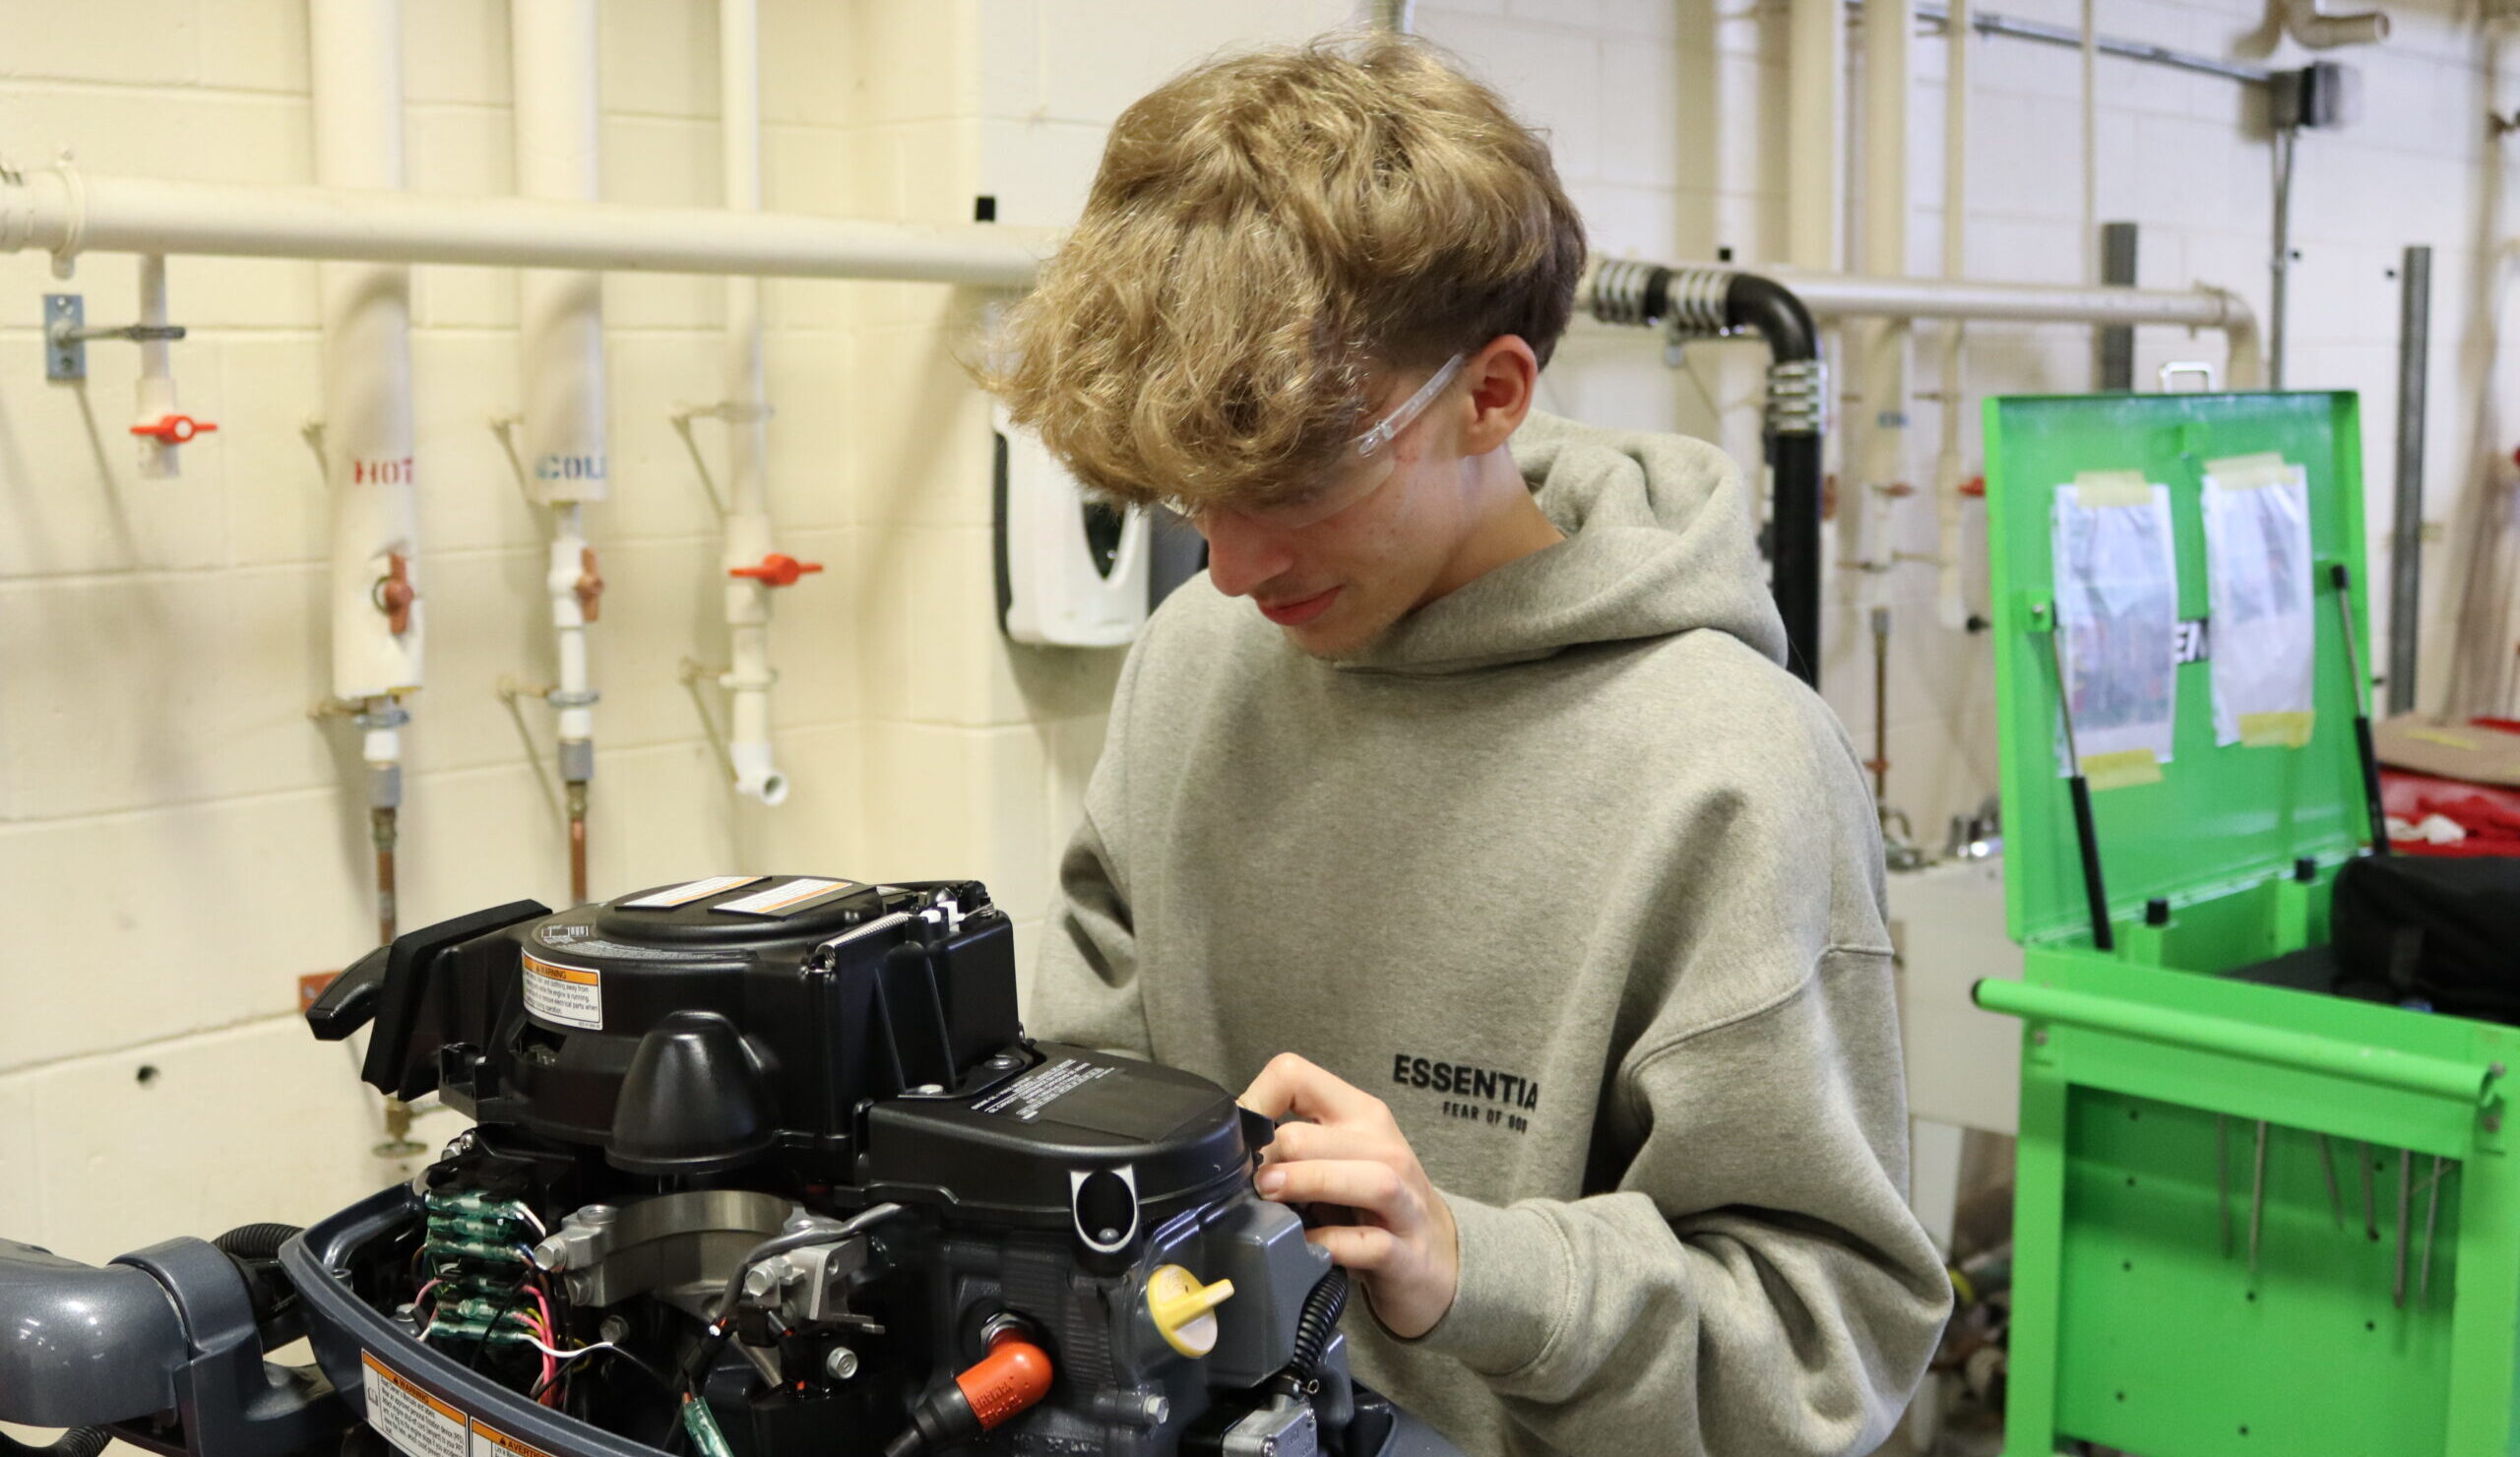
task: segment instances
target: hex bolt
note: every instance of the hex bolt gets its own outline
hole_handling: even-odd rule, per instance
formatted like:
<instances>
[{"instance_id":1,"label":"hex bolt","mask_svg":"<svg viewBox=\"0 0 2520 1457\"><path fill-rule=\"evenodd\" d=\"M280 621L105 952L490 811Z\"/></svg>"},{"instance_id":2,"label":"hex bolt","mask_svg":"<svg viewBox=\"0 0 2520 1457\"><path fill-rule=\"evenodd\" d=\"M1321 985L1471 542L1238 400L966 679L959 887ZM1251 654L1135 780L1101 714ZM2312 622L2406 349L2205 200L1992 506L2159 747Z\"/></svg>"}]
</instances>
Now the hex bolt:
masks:
<instances>
[{"instance_id":1,"label":"hex bolt","mask_svg":"<svg viewBox=\"0 0 2520 1457\"><path fill-rule=\"evenodd\" d=\"M598 1326L598 1337L601 1342L617 1345L629 1336L632 1327L626 1318L617 1314L609 1314L604 1317Z\"/></svg>"},{"instance_id":2,"label":"hex bolt","mask_svg":"<svg viewBox=\"0 0 2520 1457\"><path fill-rule=\"evenodd\" d=\"M846 1347L835 1347L826 1359L825 1367L831 1379L845 1382L857 1372L859 1365L858 1358L853 1351Z\"/></svg>"},{"instance_id":3,"label":"hex bolt","mask_svg":"<svg viewBox=\"0 0 2520 1457\"><path fill-rule=\"evenodd\" d=\"M765 1298L778 1289L782 1281L773 1261L766 1261L750 1268L743 1279L742 1290L746 1296L757 1299Z\"/></svg>"}]
</instances>

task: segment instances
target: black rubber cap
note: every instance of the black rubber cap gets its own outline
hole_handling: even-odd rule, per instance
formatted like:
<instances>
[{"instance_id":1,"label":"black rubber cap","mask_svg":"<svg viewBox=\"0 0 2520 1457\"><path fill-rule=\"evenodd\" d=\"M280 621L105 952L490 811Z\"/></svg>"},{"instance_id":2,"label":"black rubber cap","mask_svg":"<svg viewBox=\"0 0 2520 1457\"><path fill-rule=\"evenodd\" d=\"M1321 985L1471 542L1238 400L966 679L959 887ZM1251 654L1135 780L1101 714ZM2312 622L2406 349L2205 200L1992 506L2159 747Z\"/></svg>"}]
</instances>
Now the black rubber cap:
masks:
<instances>
[{"instance_id":1,"label":"black rubber cap","mask_svg":"<svg viewBox=\"0 0 2520 1457\"><path fill-rule=\"evenodd\" d=\"M619 1091L606 1162L626 1172L654 1174L706 1173L735 1167L761 1154L776 1140L777 1121L760 1078L758 1061L733 1024L718 1013L684 1010L666 1015L641 1039Z\"/></svg>"},{"instance_id":2,"label":"black rubber cap","mask_svg":"<svg viewBox=\"0 0 2520 1457\"><path fill-rule=\"evenodd\" d=\"M2149 926L2157 927L2167 925L2171 919L2171 907L2167 899L2156 897L2147 901L2145 913L2145 923Z\"/></svg>"}]
</instances>

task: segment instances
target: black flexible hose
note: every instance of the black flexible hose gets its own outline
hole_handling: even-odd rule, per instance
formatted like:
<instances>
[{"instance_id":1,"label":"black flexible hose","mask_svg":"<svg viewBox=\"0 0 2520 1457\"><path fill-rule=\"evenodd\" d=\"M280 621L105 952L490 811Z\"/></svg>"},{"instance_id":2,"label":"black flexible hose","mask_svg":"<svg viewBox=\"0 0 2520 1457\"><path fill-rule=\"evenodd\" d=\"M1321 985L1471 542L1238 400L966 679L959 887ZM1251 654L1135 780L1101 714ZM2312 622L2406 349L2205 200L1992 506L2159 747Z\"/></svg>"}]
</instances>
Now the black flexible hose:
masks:
<instances>
[{"instance_id":1,"label":"black flexible hose","mask_svg":"<svg viewBox=\"0 0 2520 1457\"><path fill-rule=\"evenodd\" d=\"M38 1445L23 1442L0 1433L0 1457L98 1457L110 1440L110 1434L102 1426L87 1426L68 1430L49 1444Z\"/></svg>"},{"instance_id":2,"label":"black flexible hose","mask_svg":"<svg viewBox=\"0 0 2520 1457\"><path fill-rule=\"evenodd\" d=\"M1314 1380L1347 1303L1350 1285L1344 1269L1334 1266L1309 1293L1300 1316L1293 1352L1286 1372L1300 1385Z\"/></svg>"},{"instance_id":3,"label":"black flexible hose","mask_svg":"<svg viewBox=\"0 0 2520 1457\"><path fill-rule=\"evenodd\" d=\"M253 1259L276 1259L283 1244L302 1233L301 1228L278 1223L258 1223L239 1227L219 1235L211 1242L220 1251L236 1258Z\"/></svg>"}]
</instances>

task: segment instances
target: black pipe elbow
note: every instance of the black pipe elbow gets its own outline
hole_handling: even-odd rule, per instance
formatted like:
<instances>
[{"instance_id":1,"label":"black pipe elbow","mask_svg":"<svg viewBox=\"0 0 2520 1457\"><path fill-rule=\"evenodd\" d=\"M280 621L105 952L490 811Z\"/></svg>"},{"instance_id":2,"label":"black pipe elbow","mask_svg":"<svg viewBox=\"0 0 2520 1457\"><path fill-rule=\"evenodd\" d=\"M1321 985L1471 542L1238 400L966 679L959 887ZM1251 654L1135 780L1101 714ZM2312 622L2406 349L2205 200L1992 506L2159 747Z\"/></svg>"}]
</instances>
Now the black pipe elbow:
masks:
<instances>
[{"instance_id":1,"label":"black pipe elbow","mask_svg":"<svg viewBox=\"0 0 2520 1457\"><path fill-rule=\"evenodd\" d=\"M1799 297L1781 283L1756 274L1732 274L1724 299L1729 326L1755 332L1766 342L1775 363L1794 363L1817 360L1820 356L1819 333L1811 312Z\"/></svg>"}]
</instances>

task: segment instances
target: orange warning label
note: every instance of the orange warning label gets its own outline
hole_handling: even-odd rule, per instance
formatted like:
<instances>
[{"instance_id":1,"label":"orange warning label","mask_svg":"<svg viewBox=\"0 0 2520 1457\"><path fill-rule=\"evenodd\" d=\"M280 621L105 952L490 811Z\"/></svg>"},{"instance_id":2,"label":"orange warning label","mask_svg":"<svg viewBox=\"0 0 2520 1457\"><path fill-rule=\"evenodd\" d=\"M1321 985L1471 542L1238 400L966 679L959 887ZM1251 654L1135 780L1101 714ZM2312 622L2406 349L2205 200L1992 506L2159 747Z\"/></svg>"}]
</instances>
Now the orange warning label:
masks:
<instances>
[{"instance_id":1,"label":"orange warning label","mask_svg":"<svg viewBox=\"0 0 2520 1457\"><path fill-rule=\"evenodd\" d=\"M552 963L529 953L523 955L522 991L527 1011L545 1022L598 1032L603 1027L601 978L597 969Z\"/></svg>"},{"instance_id":2,"label":"orange warning label","mask_svg":"<svg viewBox=\"0 0 2520 1457\"><path fill-rule=\"evenodd\" d=\"M475 1418L472 1423L471 1457L551 1457L551 1454L494 1428Z\"/></svg>"}]
</instances>

